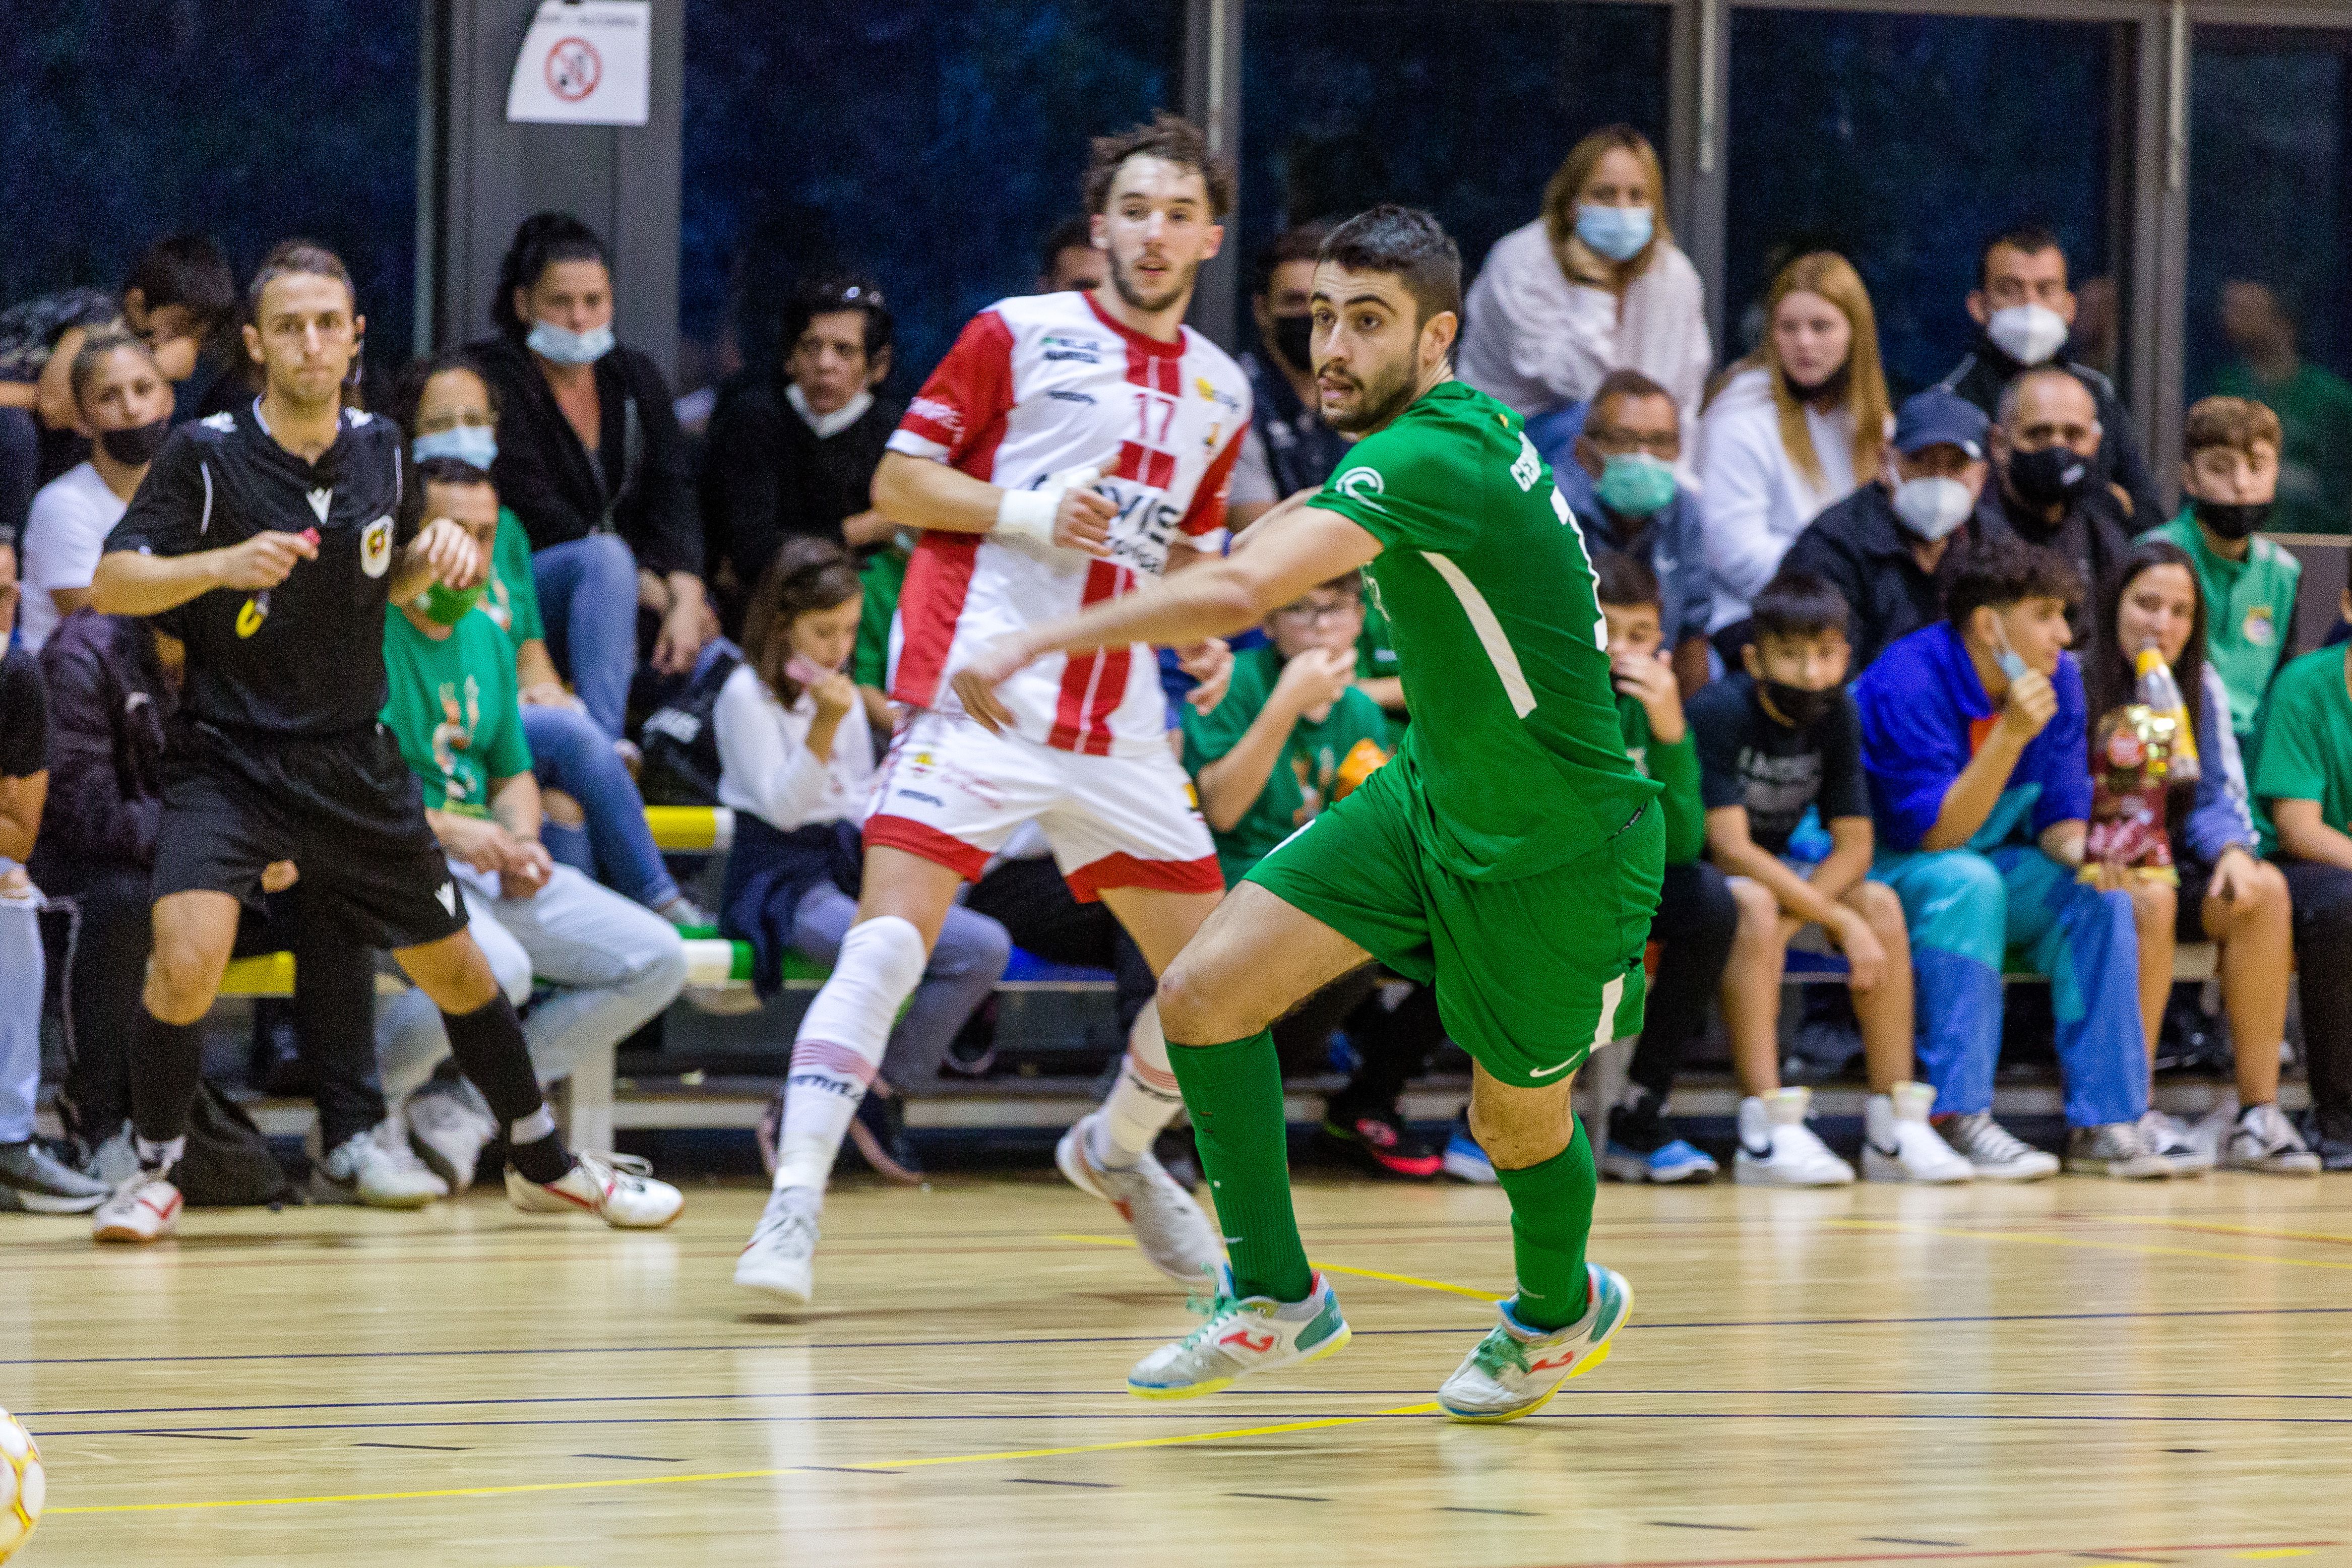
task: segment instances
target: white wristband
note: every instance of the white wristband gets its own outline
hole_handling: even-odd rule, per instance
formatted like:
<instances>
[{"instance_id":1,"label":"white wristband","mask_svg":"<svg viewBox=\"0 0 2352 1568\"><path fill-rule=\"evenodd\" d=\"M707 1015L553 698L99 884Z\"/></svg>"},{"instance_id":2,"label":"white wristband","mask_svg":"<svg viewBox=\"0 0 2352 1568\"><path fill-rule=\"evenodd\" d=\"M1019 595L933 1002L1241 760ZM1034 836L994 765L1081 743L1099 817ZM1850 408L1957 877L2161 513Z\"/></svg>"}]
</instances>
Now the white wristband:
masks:
<instances>
[{"instance_id":1,"label":"white wristband","mask_svg":"<svg viewBox=\"0 0 2352 1568\"><path fill-rule=\"evenodd\" d=\"M1035 489L1007 489L1001 497L994 530L1000 534L1029 538L1048 546L1054 544L1055 518L1066 486L1050 482L1045 487Z\"/></svg>"}]
</instances>

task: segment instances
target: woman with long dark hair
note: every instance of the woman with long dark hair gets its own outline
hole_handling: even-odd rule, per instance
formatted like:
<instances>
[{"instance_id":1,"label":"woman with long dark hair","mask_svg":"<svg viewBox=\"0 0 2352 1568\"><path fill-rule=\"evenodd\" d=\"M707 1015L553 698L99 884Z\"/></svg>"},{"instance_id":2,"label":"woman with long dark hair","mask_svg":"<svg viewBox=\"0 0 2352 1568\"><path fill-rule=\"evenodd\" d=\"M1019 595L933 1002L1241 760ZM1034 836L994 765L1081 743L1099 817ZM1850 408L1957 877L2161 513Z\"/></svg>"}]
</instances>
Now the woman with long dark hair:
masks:
<instances>
[{"instance_id":1,"label":"woman with long dark hair","mask_svg":"<svg viewBox=\"0 0 2352 1568\"><path fill-rule=\"evenodd\" d=\"M2165 830L2179 880L2174 928L2154 934L2142 925L2143 1014L2153 1051L2170 984L2175 939L2214 942L2236 1061L2237 1105L2188 1129L2152 1107L2142 1123L2151 1144L2178 1163L2185 1151L2201 1162L2283 1174L2315 1173L2320 1164L2277 1106L2280 1053L2293 962L2287 884L2278 868L2259 858L2244 771L2221 675L2205 658L2208 612L2192 561L2176 543L2152 538L2140 541L2124 559L2099 608L2102 644L2085 666L2095 769L2101 765L2095 736L2100 717L2138 700L2136 655L2153 646L2171 668L2188 711L2200 758L2198 781L2168 790Z\"/></svg>"}]
</instances>

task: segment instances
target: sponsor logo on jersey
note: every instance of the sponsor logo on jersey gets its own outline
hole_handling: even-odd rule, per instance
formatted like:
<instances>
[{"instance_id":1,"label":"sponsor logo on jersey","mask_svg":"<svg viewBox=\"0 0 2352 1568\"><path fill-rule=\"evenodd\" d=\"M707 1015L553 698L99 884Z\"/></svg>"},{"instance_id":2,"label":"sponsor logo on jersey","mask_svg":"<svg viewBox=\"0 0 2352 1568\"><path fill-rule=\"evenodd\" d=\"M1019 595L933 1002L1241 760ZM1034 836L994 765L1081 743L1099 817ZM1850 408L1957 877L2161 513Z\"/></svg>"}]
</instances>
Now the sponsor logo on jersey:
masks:
<instances>
[{"instance_id":1,"label":"sponsor logo on jersey","mask_svg":"<svg viewBox=\"0 0 2352 1568\"><path fill-rule=\"evenodd\" d=\"M1219 404L1238 413L1241 406L1240 399L1230 392L1221 390L1204 375L1196 376L1195 388L1203 399Z\"/></svg>"},{"instance_id":2,"label":"sponsor logo on jersey","mask_svg":"<svg viewBox=\"0 0 2352 1568\"><path fill-rule=\"evenodd\" d=\"M1518 434L1519 453L1508 470L1512 477L1523 492L1529 491L1541 472L1542 459L1522 430Z\"/></svg>"},{"instance_id":3,"label":"sponsor logo on jersey","mask_svg":"<svg viewBox=\"0 0 2352 1568\"><path fill-rule=\"evenodd\" d=\"M920 418L946 431L951 435L961 435L963 429L963 417L961 410L954 404L932 398L919 397L909 405L909 415Z\"/></svg>"},{"instance_id":4,"label":"sponsor logo on jersey","mask_svg":"<svg viewBox=\"0 0 2352 1568\"><path fill-rule=\"evenodd\" d=\"M1052 400L1093 406L1097 401L1091 393L1065 389L1051 389L1046 394Z\"/></svg>"},{"instance_id":5,"label":"sponsor logo on jersey","mask_svg":"<svg viewBox=\"0 0 2352 1568\"><path fill-rule=\"evenodd\" d=\"M362 567L364 574L371 579L382 578L388 570L392 553L393 517L384 515L368 524L362 536Z\"/></svg>"},{"instance_id":6,"label":"sponsor logo on jersey","mask_svg":"<svg viewBox=\"0 0 2352 1568\"><path fill-rule=\"evenodd\" d=\"M1383 510L1377 499L1384 492L1384 479L1377 469L1360 465L1346 471L1332 482L1332 487L1344 496L1361 504Z\"/></svg>"},{"instance_id":7,"label":"sponsor logo on jersey","mask_svg":"<svg viewBox=\"0 0 2352 1568\"><path fill-rule=\"evenodd\" d=\"M1046 333L1039 340L1044 352L1043 358L1048 361L1075 360L1087 363L1100 363L1099 357L1108 346L1097 340L1055 333Z\"/></svg>"},{"instance_id":8,"label":"sponsor logo on jersey","mask_svg":"<svg viewBox=\"0 0 2352 1568\"><path fill-rule=\"evenodd\" d=\"M1098 353L1086 350L1075 349L1046 349L1041 357L1046 361L1076 361L1097 366L1101 361Z\"/></svg>"}]
</instances>

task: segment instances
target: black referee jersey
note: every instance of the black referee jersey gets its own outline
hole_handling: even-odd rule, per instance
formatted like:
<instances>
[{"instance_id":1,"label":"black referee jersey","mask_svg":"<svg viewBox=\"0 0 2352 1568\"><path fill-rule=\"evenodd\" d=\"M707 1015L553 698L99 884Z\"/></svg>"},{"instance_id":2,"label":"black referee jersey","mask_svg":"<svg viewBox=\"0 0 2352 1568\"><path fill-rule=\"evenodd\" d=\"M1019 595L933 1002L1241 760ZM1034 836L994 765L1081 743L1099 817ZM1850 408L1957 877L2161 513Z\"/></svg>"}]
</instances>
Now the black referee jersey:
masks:
<instances>
[{"instance_id":1,"label":"black referee jersey","mask_svg":"<svg viewBox=\"0 0 2352 1568\"><path fill-rule=\"evenodd\" d=\"M323 737L371 728L388 698L383 651L388 588L405 539L400 536L402 435L389 419L345 409L335 442L315 463L306 462L268 434L257 398L245 408L183 425L173 431L105 548L173 557L236 545L263 531L316 532L319 558L299 562L286 580L268 591L215 589L152 619L186 643L186 674L181 706L183 716L225 729L296 738Z\"/></svg>"}]
</instances>

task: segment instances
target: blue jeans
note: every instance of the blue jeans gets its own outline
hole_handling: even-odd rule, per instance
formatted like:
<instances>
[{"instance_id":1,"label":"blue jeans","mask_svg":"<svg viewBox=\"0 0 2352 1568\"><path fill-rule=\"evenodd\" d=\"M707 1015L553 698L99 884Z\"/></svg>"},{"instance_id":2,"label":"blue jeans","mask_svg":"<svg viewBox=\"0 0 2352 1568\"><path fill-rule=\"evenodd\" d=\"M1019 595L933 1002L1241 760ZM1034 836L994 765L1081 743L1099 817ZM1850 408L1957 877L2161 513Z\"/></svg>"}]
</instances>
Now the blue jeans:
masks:
<instances>
[{"instance_id":1,"label":"blue jeans","mask_svg":"<svg viewBox=\"0 0 2352 1568\"><path fill-rule=\"evenodd\" d=\"M535 551L532 561L535 585L546 627L551 654L596 722L611 739L622 737L629 685L635 669L637 600L636 564L628 545L614 535L594 535Z\"/></svg>"},{"instance_id":2,"label":"blue jeans","mask_svg":"<svg viewBox=\"0 0 2352 1568\"><path fill-rule=\"evenodd\" d=\"M611 740L592 719L571 708L522 705L522 727L541 785L572 795L583 810L584 830L543 823L542 839L555 859L601 881L642 905L656 909L678 895L678 888L661 858L646 821L644 802Z\"/></svg>"},{"instance_id":3,"label":"blue jeans","mask_svg":"<svg viewBox=\"0 0 2352 1568\"><path fill-rule=\"evenodd\" d=\"M970 1015L984 1001L1004 972L1013 944L1003 925L957 903L950 905L921 979L889 1036L880 1073L900 1094L916 1097L936 1092L950 1046ZM792 946L812 960L829 967L837 960L842 942L856 918L857 902L828 881L820 881L803 893L793 914Z\"/></svg>"},{"instance_id":4,"label":"blue jeans","mask_svg":"<svg viewBox=\"0 0 2352 1568\"><path fill-rule=\"evenodd\" d=\"M32 1136L41 1071L39 1028L44 990L44 954L37 925L38 903L29 894L21 898L0 895L0 1144L24 1142Z\"/></svg>"}]
</instances>

